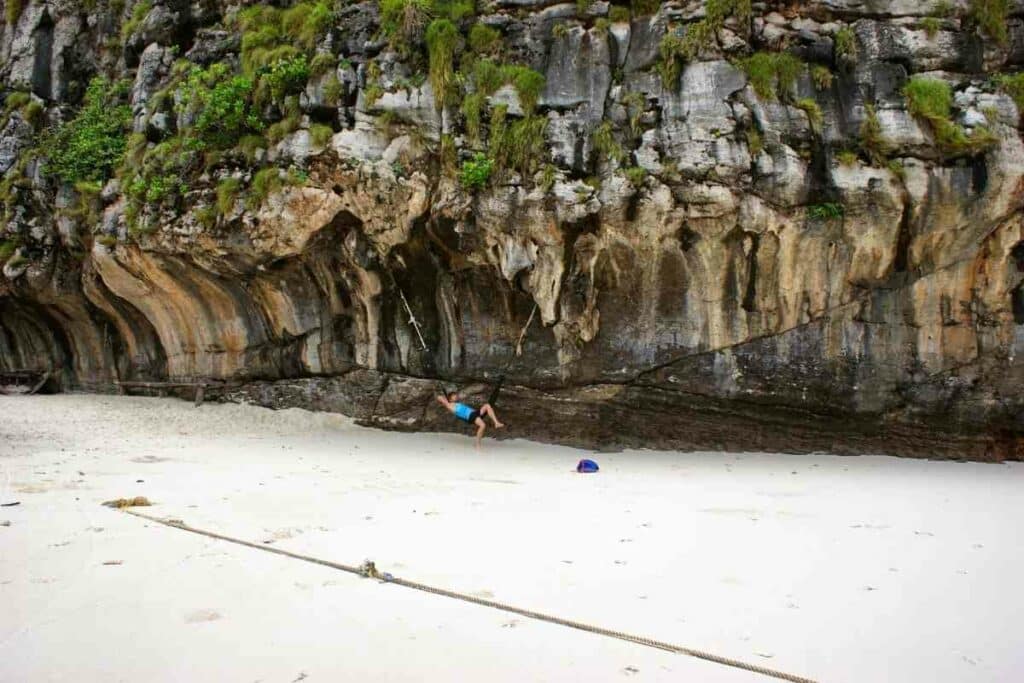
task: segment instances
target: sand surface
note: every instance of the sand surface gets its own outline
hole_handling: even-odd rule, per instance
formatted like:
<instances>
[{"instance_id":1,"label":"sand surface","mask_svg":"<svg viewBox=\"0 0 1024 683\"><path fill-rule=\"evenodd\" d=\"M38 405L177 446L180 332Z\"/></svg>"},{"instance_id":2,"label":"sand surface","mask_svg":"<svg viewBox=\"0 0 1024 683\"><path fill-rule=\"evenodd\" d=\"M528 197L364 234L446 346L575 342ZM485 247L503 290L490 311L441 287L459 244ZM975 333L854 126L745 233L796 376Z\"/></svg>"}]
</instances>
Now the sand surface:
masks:
<instances>
[{"instance_id":1,"label":"sand surface","mask_svg":"<svg viewBox=\"0 0 1024 683\"><path fill-rule=\"evenodd\" d=\"M82 396L0 397L0 503L21 502L0 510L0 681L761 681L753 674L394 586L160 526L100 506L105 499L141 495L154 501L147 513L351 565L368 558L395 575L699 649L824 681L1024 681L1024 534L1024 467L860 457L638 452L596 455L601 473L577 476L572 467L587 452L517 441L488 442L480 455L466 436L388 433L360 428L341 416L212 404L196 407L171 399Z\"/></svg>"}]
</instances>

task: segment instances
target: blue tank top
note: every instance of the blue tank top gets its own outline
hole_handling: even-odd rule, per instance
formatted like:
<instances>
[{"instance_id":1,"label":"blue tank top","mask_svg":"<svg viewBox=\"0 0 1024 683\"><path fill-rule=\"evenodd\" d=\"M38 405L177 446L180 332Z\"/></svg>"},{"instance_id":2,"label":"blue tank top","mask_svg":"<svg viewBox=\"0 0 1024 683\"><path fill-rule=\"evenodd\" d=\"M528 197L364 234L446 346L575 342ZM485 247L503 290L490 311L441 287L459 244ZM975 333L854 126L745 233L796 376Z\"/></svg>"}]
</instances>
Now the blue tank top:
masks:
<instances>
[{"instance_id":1,"label":"blue tank top","mask_svg":"<svg viewBox=\"0 0 1024 683\"><path fill-rule=\"evenodd\" d=\"M474 410L469 406L460 402L459 403L455 403L453 407L455 416L460 419L468 422Z\"/></svg>"}]
</instances>

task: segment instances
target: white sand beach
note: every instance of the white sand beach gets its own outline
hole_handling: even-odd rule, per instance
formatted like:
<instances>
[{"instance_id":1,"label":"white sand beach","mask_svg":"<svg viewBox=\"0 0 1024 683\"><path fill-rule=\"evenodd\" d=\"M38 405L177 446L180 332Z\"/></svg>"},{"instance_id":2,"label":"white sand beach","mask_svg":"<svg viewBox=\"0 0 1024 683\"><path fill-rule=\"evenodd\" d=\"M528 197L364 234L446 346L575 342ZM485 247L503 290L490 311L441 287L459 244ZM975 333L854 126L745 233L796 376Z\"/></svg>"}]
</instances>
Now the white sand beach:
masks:
<instances>
[{"instance_id":1,"label":"white sand beach","mask_svg":"<svg viewBox=\"0 0 1024 683\"><path fill-rule=\"evenodd\" d=\"M113 497L147 496L154 504L143 513L349 565L372 559L379 569L401 577L710 652L822 681L1024 681L1021 569L1024 564L1024 465L941 462L889 458L635 451L604 455L520 441L492 441L477 454L468 435L398 434L360 428L341 416L150 398L63 395L0 398L0 504L0 538L0 681L619 681L770 681L752 673L542 622L187 533L100 506ZM572 470L581 456L597 459L601 472L582 476Z\"/></svg>"}]
</instances>

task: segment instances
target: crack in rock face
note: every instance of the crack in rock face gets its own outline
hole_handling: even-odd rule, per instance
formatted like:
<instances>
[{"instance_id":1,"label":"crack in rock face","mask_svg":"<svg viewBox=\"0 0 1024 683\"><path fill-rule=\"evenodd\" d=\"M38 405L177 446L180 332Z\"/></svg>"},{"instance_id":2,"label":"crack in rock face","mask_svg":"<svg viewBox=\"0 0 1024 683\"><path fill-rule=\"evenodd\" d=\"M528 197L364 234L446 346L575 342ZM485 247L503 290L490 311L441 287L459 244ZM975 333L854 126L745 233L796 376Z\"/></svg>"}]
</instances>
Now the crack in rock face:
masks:
<instances>
[{"instance_id":1,"label":"crack in rock face","mask_svg":"<svg viewBox=\"0 0 1024 683\"><path fill-rule=\"evenodd\" d=\"M51 372L47 388L109 390L118 382L209 382L208 398L341 412L392 429L458 429L432 399L441 384L479 402L503 375L502 412L510 435L598 448L641 446L894 454L998 460L1024 458L1024 149L1013 83L991 77L1019 62L1023 18L1014 7L996 37L958 16L927 18L916 1L821 0L758 5L752 15L706 16L674 1L626 22L619 7L499 2L460 22L412 20L396 28L372 1L347 5L328 16L259 6L239 13L216 1L201 7L156 0L119 15L32 1L0 33L0 76L9 95L0 127L0 200L0 379ZM97 118L117 116L111 139L63 154ZM97 109L84 96L101 72L108 101ZM924 113L912 93L923 88L942 106ZM96 148L118 151L98 161L87 155ZM191 397L190 386L166 388Z\"/></svg>"}]
</instances>

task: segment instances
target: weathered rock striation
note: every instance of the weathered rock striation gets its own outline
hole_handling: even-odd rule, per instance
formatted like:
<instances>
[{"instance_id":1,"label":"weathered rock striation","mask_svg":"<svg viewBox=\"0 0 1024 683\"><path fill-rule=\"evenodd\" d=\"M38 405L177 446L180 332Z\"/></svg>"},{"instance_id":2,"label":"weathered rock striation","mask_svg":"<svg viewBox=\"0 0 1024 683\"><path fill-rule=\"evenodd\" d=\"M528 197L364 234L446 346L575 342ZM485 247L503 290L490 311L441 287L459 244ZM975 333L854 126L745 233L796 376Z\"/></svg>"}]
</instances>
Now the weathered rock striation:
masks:
<instances>
[{"instance_id":1,"label":"weathered rock striation","mask_svg":"<svg viewBox=\"0 0 1024 683\"><path fill-rule=\"evenodd\" d=\"M73 118L92 76L130 80L131 130L139 155L193 126L178 88L190 65L224 64L243 72L252 42L231 23L241 7L218 2L145 2L132 6L32 0L0 30L0 76L6 93L28 93L29 105L7 108L0 134L5 210L0 232L0 370L57 370L66 389L110 390L117 380L211 378L232 380L225 399L344 412L372 424L401 429L457 429L432 400L437 379L481 395L500 373L508 376L500 405L513 435L585 446L812 450L1000 460L1024 458L1024 149L1015 91L997 78L1024 66L1024 2L1011 1L1003 39L990 36L973 0L936 13L928 3L899 0L816 0L754 3L745 16L742 1L649 3L648 13L603 2L481 0L474 14L459 18L452 86L415 25L407 42L386 39L377 2L339 3L308 49L330 66L310 72L289 99L261 107L265 120L290 123L251 155L220 150L183 178L176 205L132 198L133 175L120 169L91 191L47 172L47 134ZM512 76L496 89L468 79L474 25L488 26L501 37L490 56L543 74L543 86L531 98ZM948 83L954 98L947 122L916 111L904 88L914 78ZM750 57L755 54L798 57L794 76L771 75L767 94ZM541 145L499 148L499 132L520 123L534 125ZM458 171L487 156L497 164L487 181L474 184ZM670 37L693 36L710 28L693 53L672 51ZM275 168L270 191L232 198L227 189L258 187ZM423 333L424 351L402 303L403 293ZM517 356L517 340L536 306Z\"/></svg>"}]
</instances>

